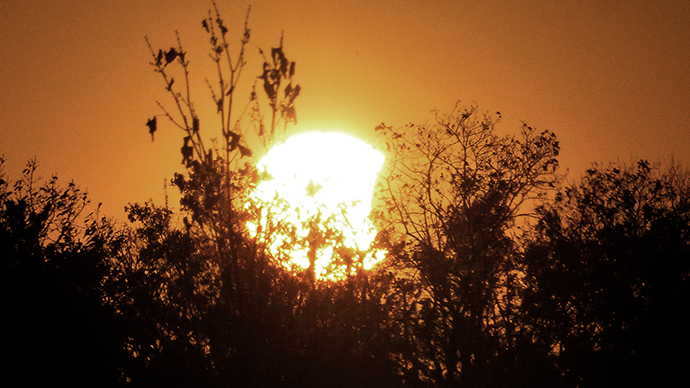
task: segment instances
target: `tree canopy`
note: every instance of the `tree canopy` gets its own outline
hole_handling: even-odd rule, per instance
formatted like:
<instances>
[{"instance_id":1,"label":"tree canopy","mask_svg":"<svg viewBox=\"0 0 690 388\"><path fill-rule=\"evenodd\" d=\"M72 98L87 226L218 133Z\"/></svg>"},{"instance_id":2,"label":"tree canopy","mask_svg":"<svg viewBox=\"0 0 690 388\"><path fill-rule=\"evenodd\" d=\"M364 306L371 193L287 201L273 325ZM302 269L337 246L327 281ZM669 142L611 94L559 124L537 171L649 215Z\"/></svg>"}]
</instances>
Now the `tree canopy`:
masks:
<instances>
[{"instance_id":1,"label":"tree canopy","mask_svg":"<svg viewBox=\"0 0 690 388\"><path fill-rule=\"evenodd\" d=\"M157 49L149 42L152 69L162 78L164 92L172 97L172 109L160 103L161 112L146 120L148 134L177 127L181 134L181 167L170 181L181 193L179 213L151 202L127 205L127 223L102 217L74 182L62 186L57 178L38 179L36 162L30 162L20 178L13 181L0 169L0 244L9 330L10 374L26 383L62 382L80 385L115 386L380 387L543 386L566 387L618 386L635 382L661 383L678 378L688 358L676 353L690 342L684 308L690 299L690 172L680 165L659 166L642 160L635 165L593 165L580 180L568 184L558 172L559 143L555 134L524 125L513 135L499 135L500 114L483 114L476 105L458 105L449 113L436 112L430 122L397 127L381 124L376 129L387 148L387 159L377 192L380 205L371 215L379 231L374 248L387 251L385 262L369 270L359 268L338 281L323 280L285 265L267 246L281 224L270 224L261 235L247 232L247 222L267 213L269 205L250 200L252 190L266 177L255 164L249 136L270 148L296 120L296 102L300 93L294 61L289 60L281 38L278 46L259 53L263 63L245 107L238 108L236 95L250 44L248 16L235 51L216 4L199 26L208 34L211 61L216 65L217 80L207 81L217 118L200 117L190 92L189 57L179 34L171 49ZM312 219L315 242L337 241L337 231Z\"/></svg>"}]
</instances>

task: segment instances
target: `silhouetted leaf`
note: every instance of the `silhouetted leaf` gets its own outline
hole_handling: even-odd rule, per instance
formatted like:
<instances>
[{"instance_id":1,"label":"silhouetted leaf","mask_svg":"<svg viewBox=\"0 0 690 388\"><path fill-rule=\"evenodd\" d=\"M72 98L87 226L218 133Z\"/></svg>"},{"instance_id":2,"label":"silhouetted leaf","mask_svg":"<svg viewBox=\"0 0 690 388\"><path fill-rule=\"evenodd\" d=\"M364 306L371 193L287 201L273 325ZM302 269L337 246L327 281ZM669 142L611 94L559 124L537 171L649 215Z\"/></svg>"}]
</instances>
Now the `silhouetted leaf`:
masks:
<instances>
[{"instance_id":1,"label":"silhouetted leaf","mask_svg":"<svg viewBox=\"0 0 690 388\"><path fill-rule=\"evenodd\" d=\"M184 191L186 186L186 181L184 175L177 173L174 174L174 180L173 178L172 183L182 191Z\"/></svg>"},{"instance_id":2,"label":"silhouetted leaf","mask_svg":"<svg viewBox=\"0 0 690 388\"><path fill-rule=\"evenodd\" d=\"M157 129L157 119L155 115L152 119L148 119L148 120L146 124L149 128L149 133L151 134L152 140L153 142L154 138L154 134Z\"/></svg>"},{"instance_id":3,"label":"silhouetted leaf","mask_svg":"<svg viewBox=\"0 0 690 388\"><path fill-rule=\"evenodd\" d=\"M239 145L240 137L240 135L234 132L230 131L230 138L231 136L230 144L231 148L230 151L232 151L236 149Z\"/></svg>"},{"instance_id":4,"label":"silhouetted leaf","mask_svg":"<svg viewBox=\"0 0 690 388\"><path fill-rule=\"evenodd\" d=\"M275 99L275 94L276 94L272 84L271 84L268 82L264 82L264 89L266 93L268 98L271 100Z\"/></svg>"},{"instance_id":5,"label":"silhouetted leaf","mask_svg":"<svg viewBox=\"0 0 690 388\"><path fill-rule=\"evenodd\" d=\"M192 140L190 136L186 136L184 139L184 143L181 149L181 152L183 156L183 160L182 163L186 165L187 165L192 161L193 155L193 147L188 143Z\"/></svg>"},{"instance_id":6,"label":"silhouetted leaf","mask_svg":"<svg viewBox=\"0 0 690 388\"><path fill-rule=\"evenodd\" d=\"M163 53L164 52L160 49L159 48L158 54L156 60L156 66L158 66L162 65Z\"/></svg>"},{"instance_id":7,"label":"silhouetted leaf","mask_svg":"<svg viewBox=\"0 0 690 388\"><path fill-rule=\"evenodd\" d=\"M288 121L292 121L296 123L296 114L294 106L290 106L286 108L285 109L285 113L288 120Z\"/></svg>"},{"instance_id":8,"label":"silhouetted leaf","mask_svg":"<svg viewBox=\"0 0 690 388\"><path fill-rule=\"evenodd\" d=\"M280 48L272 48L271 52L271 56L273 61L274 66L277 66L280 56L281 51Z\"/></svg>"},{"instance_id":9,"label":"silhouetted leaf","mask_svg":"<svg viewBox=\"0 0 690 388\"><path fill-rule=\"evenodd\" d=\"M241 155L247 157L252 156L252 151L248 148L241 145L238 145L239 150Z\"/></svg>"},{"instance_id":10,"label":"silhouetted leaf","mask_svg":"<svg viewBox=\"0 0 690 388\"><path fill-rule=\"evenodd\" d=\"M175 48L171 48L169 51L165 52L165 56L166 64L167 65L174 61L178 56L179 54Z\"/></svg>"},{"instance_id":11,"label":"silhouetted leaf","mask_svg":"<svg viewBox=\"0 0 690 388\"><path fill-rule=\"evenodd\" d=\"M299 95L301 90L301 86L300 85L296 85L293 91L293 93L291 99L291 104Z\"/></svg>"}]
</instances>

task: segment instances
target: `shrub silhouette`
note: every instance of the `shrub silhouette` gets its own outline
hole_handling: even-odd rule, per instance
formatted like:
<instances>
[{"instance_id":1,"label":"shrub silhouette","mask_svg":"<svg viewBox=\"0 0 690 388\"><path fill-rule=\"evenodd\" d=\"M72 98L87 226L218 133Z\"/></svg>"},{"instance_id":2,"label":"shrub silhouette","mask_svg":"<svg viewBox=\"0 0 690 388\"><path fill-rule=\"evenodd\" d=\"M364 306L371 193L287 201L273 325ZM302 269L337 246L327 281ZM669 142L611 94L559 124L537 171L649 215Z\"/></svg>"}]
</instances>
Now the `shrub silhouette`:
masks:
<instances>
[{"instance_id":1,"label":"shrub silhouette","mask_svg":"<svg viewBox=\"0 0 690 388\"><path fill-rule=\"evenodd\" d=\"M687 172L674 164L664 170L641 159L635 166L611 166L606 168L596 165L587 171L581 182L566 187L557 194L555 201L541 208L539 221L531 236L525 256L527 286L525 290L523 307L527 326L535 332L535 338L551 349L568 386L621 385L634 382L661 383L674 381L682 369L682 357L676 357L674 348L688 346L687 319L678 308L689 302L690 244L690 190Z\"/></svg>"}]
</instances>

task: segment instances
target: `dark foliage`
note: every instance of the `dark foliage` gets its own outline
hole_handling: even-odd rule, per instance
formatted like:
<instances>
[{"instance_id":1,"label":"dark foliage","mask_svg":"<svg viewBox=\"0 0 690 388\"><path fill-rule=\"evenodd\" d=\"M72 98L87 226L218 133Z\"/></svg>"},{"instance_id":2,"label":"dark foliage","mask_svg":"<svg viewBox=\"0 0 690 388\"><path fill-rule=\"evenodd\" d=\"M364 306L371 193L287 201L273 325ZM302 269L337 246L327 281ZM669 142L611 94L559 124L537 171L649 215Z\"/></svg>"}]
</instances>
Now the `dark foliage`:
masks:
<instances>
[{"instance_id":1,"label":"dark foliage","mask_svg":"<svg viewBox=\"0 0 690 388\"><path fill-rule=\"evenodd\" d=\"M218 67L218 85L210 88L220 118L223 143L219 148L206 148L190 96L179 92L172 83L172 72L181 70L188 84L188 64L181 56L162 62L151 47L153 69L160 74L178 110L175 116L164 110L166 117L184 133L182 153L185 172L176 174L172 182L181 191L182 229L176 226L169 210L149 204L129 206L128 211L133 228L131 249L121 256L117 273L109 285L117 291L116 305L123 319L138 322L127 341L133 367L127 376L135 386L169 385L304 387L395 386L399 383L391 363L384 357L373 358L372 351L384 355L385 347L376 336L381 316L373 295L361 290L360 286L367 278L356 277L332 284L289 272L270 255L263 242L249 236L244 223L258 211L248 206L247 196L262 176L247 158L253 154L245 142L244 124L256 130L257 137L267 146L271 144L280 126L296 121L294 103L301 89L294 83L295 63L288 60L281 44L271 50L271 59L264 58L263 73L257 78L262 82L270 112L270 125L264 125L259 95L253 90L246 112L253 112L246 123L243 114L233 117L233 98L241 70L245 64L245 47L251 35L246 23L235 62L231 61L224 24L215 8L201 24L211 41L211 58ZM185 53L180 43L176 53Z\"/></svg>"},{"instance_id":2,"label":"dark foliage","mask_svg":"<svg viewBox=\"0 0 690 388\"><path fill-rule=\"evenodd\" d=\"M273 387L426 386L613 386L635 382L664 383L679 378L686 360L675 351L690 344L683 307L689 303L690 201L687 172L675 166L662 171L643 161L634 167L591 168L582 181L563 189L536 209L537 223L520 239L513 222L522 206L506 206L505 198L518 192L465 191L444 206L431 206L433 199L406 205L405 210L416 218L426 213L410 211L420 204L436 211L437 229L411 227L414 218L392 223L401 230L422 231L422 235L399 234L392 228L381 235L379 244L390 248L388 268L355 274L339 282L319 281L291 273L275 263L263 246L238 228L211 227L215 215L193 218L177 228L172 211L149 204L128 206L130 227L115 226L93 213L83 215L88 199L73 183L62 189L54 178L42 184L34 178L35 164L30 162L22 178L13 183L3 175L0 187L0 243L10 336L6 347L17 356L8 362L13 375L28 383L60 382L104 386L269 386ZM504 167L515 172L520 167L513 163ZM424 237L431 230L440 240ZM399 193L389 201L406 199ZM243 220L242 211L230 219Z\"/></svg>"},{"instance_id":3,"label":"dark foliage","mask_svg":"<svg viewBox=\"0 0 690 388\"><path fill-rule=\"evenodd\" d=\"M491 117L479 115L476 107L457 107L449 115L437 115L435 123L421 125L412 125L403 132L382 125L378 129L386 135L389 155L389 174L381 194L385 201L390 234L399 236L393 241L400 249L391 248L391 261L398 274L388 296L388 309L399 332L399 350L393 353L408 384L430 386L505 386L508 381L513 385L546 385L550 377L549 373L535 373L545 370L544 357L534 357L538 350L522 338L516 319L519 300L517 296L519 271L516 260L519 255L517 242L513 236L515 223L531 200L539 197L556 182L555 171L559 146L553 133L537 131L525 125L519 138L498 136L495 131L495 122Z\"/></svg>"},{"instance_id":4,"label":"dark foliage","mask_svg":"<svg viewBox=\"0 0 690 388\"><path fill-rule=\"evenodd\" d=\"M60 187L56 176L42 183L35 176L36 162L29 162L21 178L13 183L3 177L0 187L0 251L2 255L2 276L6 340L4 346L9 357L5 364L9 380L26 385L53 383L108 386L113 385L119 380L121 372L117 367L126 356L121 346L121 333L105 322L114 323L115 313L106 302L101 283L108 275L110 258L119 240L111 224L91 213L84 218L82 213L88 202L85 194L72 183L65 188Z\"/></svg>"},{"instance_id":5,"label":"dark foliage","mask_svg":"<svg viewBox=\"0 0 690 388\"><path fill-rule=\"evenodd\" d=\"M687 358L678 354L677 349L688 348L690 338L686 328L689 322L683 307L690 303L690 190L687 172L673 166L663 172L643 160L633 167L594 167L588 170L582 181L559 192L555 201L540 209L540 218L525 255L527 285L525 289L523 309L529 328L534 331L534 338L550 349L567 386L613 386L638 384L642 382L666 385L680 378Z\"/></svg>"},{"instance_id":6,"label":"dark foliage","mask_svg":"<svg viewBox=\"0 0 690 388\"><path fill-rule=\"evenodd\" d=\"M220 140L209 147L190 94L188 57L180 42L168 50L150 48L153 70L160 74L176 108L146 121L151 136L164 129L159 116L182 131L182 168L171 181L181 192L180 213L149 203L127 205L128 225L117 225L87 210L87 196L72 183L60 188L56 176L45 182L35 178L36 163L30 162L21 178L12 183L0 170L0 248L6 313L10 377L26 385L57 383L81 386L202 387L442 387L623 386L641 382L662 386L680 379L688 357L677 355L690 345L684 308L690 303L690 176L677 165L663 170L643 161L632 167L592 167L581 180L556 192L559 145L554 134L524 125L518 136L498 136L495 126L500 119L479 114L477 106L460 107L430 123L397 129L383 125L377 128L388 146L387 175L378 193L384 205L375 216L381 230L376 245L389 251L384 265L369 271L358 268L339 281L319 280L307 271L288 270L267 248L267 240L249 234L245 223L265 210L247 198L264 176L254 165L246 136L251 133L267 148L296 119L294 103L301 89L294 81L295 63L286 57L282 42L270 51L255 82L262 82L264 95L252 90L247 107L238 114L233 102L251 33L246 21L236 56L229 55L228 30L214 5L201 26L209 36L211 57L219 72L216 86L208 85L219 117ZM313 226L314 240L328 243L336 233L325 224ZM268 104L269 118L260 112Z\"/></svg>"}]
</instances>

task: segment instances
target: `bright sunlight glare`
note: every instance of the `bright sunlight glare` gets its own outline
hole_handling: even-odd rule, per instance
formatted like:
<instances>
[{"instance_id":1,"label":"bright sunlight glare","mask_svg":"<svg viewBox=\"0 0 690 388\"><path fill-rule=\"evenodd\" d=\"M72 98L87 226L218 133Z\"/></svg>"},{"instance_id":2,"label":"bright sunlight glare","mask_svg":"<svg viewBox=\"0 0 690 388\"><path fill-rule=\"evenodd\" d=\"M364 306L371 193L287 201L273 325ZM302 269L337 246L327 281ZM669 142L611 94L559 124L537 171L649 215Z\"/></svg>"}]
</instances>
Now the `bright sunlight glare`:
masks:
<instances>
[{"instance_id":1,"label":"bright sunlight glare","mask_svg":"<svg viewBox=\"0 0 690 388\"><path fill-rule=\"evenodd\" d=\"M383 258L385 251L373 249L372 244L377 233L369 218L373 191L377 175L384 162L384 156L366 143L343 133L308 132L290 137L285 142L274 147L258 162L258 168L269 173L269 178L259 184L253 194L253 200L256 205L258 222L248 222L249 231L267 244L270 251L287 268L297 271L312 270L315 278L336 280L361 268L367 270Z\"/></svg>"}]
</instances>

